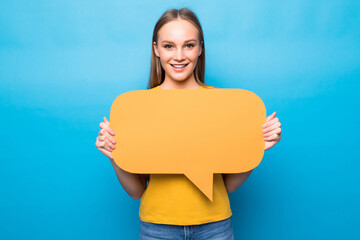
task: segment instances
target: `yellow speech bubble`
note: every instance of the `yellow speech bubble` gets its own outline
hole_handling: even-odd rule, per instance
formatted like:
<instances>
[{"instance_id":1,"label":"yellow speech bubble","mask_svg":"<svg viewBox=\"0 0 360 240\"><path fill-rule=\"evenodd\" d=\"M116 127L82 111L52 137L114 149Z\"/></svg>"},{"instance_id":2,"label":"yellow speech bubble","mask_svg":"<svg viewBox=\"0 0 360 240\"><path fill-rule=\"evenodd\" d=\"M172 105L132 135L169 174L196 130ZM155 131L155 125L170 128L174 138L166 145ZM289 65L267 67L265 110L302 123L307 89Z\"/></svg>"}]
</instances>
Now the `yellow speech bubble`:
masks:
<instances>
[{"instance_id":1,"label":"yellow speech bubble","mask_svg":"<svg viewBox=\"0 0 360 240\"><path fill-rule=\"evenodd\" d=\"M253 92L241 89L213 89L200 90L194 89L136 90L127 92L120 95L113 102L110 113L110 126L115 132L116 148L112 153L115 163L124 170L132 173L143 174L184 174L191 181L212 201L213 197L213 173L237 173L246 172L258 166L264 155L265 142L263 137L262 126L266 121L266 111L263 101Z\"/></svg>"}]
</instances>

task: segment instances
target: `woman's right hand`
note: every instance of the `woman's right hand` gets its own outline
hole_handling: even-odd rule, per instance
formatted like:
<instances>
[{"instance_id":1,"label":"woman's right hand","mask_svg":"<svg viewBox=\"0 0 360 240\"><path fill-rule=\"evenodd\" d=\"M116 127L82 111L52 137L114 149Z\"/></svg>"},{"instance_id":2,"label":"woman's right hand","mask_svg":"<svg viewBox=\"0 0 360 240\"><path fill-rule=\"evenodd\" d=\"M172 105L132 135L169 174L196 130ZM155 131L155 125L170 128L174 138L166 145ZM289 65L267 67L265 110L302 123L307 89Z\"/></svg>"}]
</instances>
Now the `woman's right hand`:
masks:
<instances>
[{"instance_id":1,"label":"woman's right hand","mask_svg":"<svg viewBox=\"0 0 360 240\"><path fill-rule=\"evenodd\" d=\"M95 145L103 154L113 160L113 157L111 153L115 147L116 140L111 136L115 136L115 132L110 128L110 124L104 115L103 119L104 121L105 122L101 122L100 125L101 129L99 132L99 136L97 137Z\"/></svg>"}]
</instances>

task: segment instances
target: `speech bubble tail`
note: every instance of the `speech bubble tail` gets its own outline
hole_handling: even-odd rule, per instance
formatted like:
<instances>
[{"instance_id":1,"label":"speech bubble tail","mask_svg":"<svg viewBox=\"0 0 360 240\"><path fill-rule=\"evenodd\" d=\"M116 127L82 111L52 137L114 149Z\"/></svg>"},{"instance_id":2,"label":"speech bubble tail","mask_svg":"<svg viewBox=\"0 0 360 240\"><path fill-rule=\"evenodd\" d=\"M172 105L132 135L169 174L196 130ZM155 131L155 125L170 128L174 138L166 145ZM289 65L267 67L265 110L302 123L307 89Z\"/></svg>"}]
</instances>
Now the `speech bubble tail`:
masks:
<instances>
[{"instance_id":1,"label":"speech bubble tail","mask_svg":"<svg viewBox=\"0 0 360 240\"><path fill-rule=\"evenodd\" d=\"M213 201L213 173L203 172L198 172L194 173L185 173L185 175L194 185L198 187L201 192L211 201Z\"/></svg>"}]
</instances>

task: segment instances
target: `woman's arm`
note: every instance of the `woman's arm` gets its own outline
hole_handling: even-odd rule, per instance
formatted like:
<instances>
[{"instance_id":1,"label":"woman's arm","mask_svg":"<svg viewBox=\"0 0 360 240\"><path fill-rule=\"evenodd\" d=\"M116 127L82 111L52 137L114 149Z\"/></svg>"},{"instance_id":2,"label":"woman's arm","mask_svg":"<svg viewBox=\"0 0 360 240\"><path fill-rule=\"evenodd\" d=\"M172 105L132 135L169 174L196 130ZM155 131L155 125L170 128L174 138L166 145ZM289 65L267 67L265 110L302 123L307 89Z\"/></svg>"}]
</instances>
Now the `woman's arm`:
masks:
<instances>
[{"instance_id":1,"label":"woman's arm","mask_svg":"<svg viewBox=\"0 0 360 240\"><path fill-rule=\"evenodd\" d=\"M281 137L281 127L280 129L281 124L278 118L275 118L276 112L274 112L274 113L267 117L266 123L263 126L264 129L263 132L265 144L265 150L267 150L271 148L280 141ZM242 173L232 174L222 174L225 186L227 190L227 192L231 193L233 192L240 186L245 182L250 175L252 171L251 169L250 171Z\"/></svg>"},{"instance_id":2,"label":"woman's arm","mask_svg":"<svg viewBox=\"0 0 360 240\"><path fill-rule=\"evenodd\" d=\"M146 174L135 174L125 171L117 166L113 159L109 158L113 166L116 173L118 179L120 183L124 189L132 198L136 200L140 198L145 190L147 185L148 175Z\"/></svg>"},{"instance_id":3,"label":"woman's arm","mask_svg":"<svg viewBox=\"0 0 360 240\"><path fill-rule=\"evenodd\" d=\"M224 182L226 188L228 193L232 193L244 183L250 175L253 170L250 170L250 171L242 173L230 174L222 174Z\"/></svg>"},{"instance_id":4,"label":"woman's arm","mask_svg":"<svg viewBox=\"0 0 360 240\"><path fill-rule=\"evenodd\" d=\"M99 132L99 136L97 137L95 145L103 154L109 158L111 162L116 173L118 179L120 183L124 189L134 200L140 199L147 186L147 182L149 179L149 174L135 174L125 171L117 166L112 155L112 152L115 148L116 140L112 137L116 134L110 127L110 123L104 115L103 120L105 121L100 123L101 130Z\"/></svg>"}]
</instances>

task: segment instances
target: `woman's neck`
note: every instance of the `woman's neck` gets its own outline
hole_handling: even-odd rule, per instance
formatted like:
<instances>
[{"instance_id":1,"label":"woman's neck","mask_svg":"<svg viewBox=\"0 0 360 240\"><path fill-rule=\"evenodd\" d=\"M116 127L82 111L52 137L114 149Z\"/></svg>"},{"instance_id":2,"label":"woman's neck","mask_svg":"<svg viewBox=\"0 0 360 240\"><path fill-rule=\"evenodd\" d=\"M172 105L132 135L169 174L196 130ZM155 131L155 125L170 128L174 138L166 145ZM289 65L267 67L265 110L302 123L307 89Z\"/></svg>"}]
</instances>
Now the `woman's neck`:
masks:
<instances>
[{"instance_id":1,"label":"woman's neck","mask_svg":"<svg viewBox=\"0 0 360 240\"><path fill-rule=\"evenodd\" d=\"M197 89L201 86L196 82L195 78L194 73L193 74L186 79L185 79L181 81L177 81L173 79L172 79L166 74L165 73L165 78L162 84L160 84L160 88L163 89Z\"/></svg>"},{"instance_id":2,"label":"woman's neck","mask_svg":"<svg viewBox=\"0 0 360 240\"><path fill-rule=\"evenodd\" d=\"M158 86L162 89L197 89L201 86L199 84L195 82L187 83L178 83L168 82L164 81L163 83Z\"/></svg>"}]
</instances>

